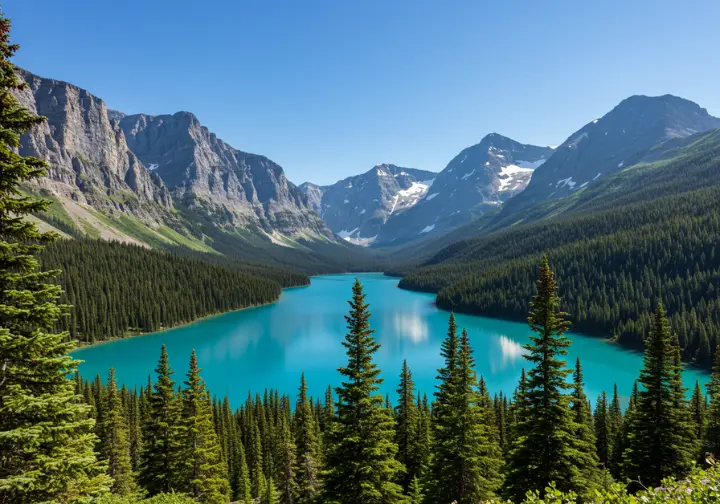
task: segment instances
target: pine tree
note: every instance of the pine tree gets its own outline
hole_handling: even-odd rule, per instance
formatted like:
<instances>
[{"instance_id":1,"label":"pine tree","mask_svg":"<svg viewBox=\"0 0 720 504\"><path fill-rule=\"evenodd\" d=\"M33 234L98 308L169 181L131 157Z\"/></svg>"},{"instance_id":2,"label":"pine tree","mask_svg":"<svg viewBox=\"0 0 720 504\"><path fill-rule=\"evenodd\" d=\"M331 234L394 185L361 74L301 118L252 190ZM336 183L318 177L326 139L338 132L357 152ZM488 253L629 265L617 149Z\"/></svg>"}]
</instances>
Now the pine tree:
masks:
<instances>
[{"instance_id":1,"label":"pine tree","mask_svg":"<svg viewBox=\"0 0 720 504\"><path fill-rule=\"evenodd\" d=\"M242 442L239 439L237 443L234 447L233 460L233 472L231 475L231 485L233 492L233 500L243 503L248 503L251 499L251 494L250 473L246 459L244 447Z\"/></svg>"},{"instance_id":2,"label":"pine tree","mask_svg":"<svg viewBox=\"0 0 720 504\"><path fill-rule=\"evenodd\" d=\"M513 500L521 500L527 491L537 491L542 494L551 481L561 490L585 490L588 484L587 471L594 471L595 467L589 467L584 451L578 449L574 440L578 427L569 408L569 397L565 392L569 387L565 380L570 372L562 359L571 343L564 335L570 324L565 318L567 314L559 310L560 301L555 278L548 264L547 257L542 258L536 294L532 300L528 319L531 329L538 335L530 337L531 343L524 347L528 352L524 357L534 364L527 375L526 389L519 398L517 424L513 430L513 440L508 455L508 464L506 494Z\"/></svg>"},{"instance_id":3,"label":"pine tree","mask_svg":"<svg viewBox=\"0 0 720 504\"><path fill-rule=\"evenodd\" d=\"M690 412L693 425L693 436L696 441L697 439L697 448L696 453L699 459L703 459L705 454L703 441L705 434L705 426L707 413L705 400L703 394L699 381L696 381L695 387L690 402Z\"/></svg>"},{"instance_id":4,"label":"pine tree","mask_svg":"<svg viewBox=\"0 0 720 504\"><path fill-rule=\"evenodd\" d=\"M264 486L260 500L260 504L280 504L280 496L274 483L272 477L268 477L266 481Z\"/></svg>"},{"instance_id":5,"label":"pine tree","mask_svg":"<svg viewBox=\"0 0 720 504\"><path fill-rule=\"evenodd\" d=\"M313 501L320 489L319 472L319 449L316 429L307 394L307 388L304 373L302 373L298 397L296 404L294 422L296 457L295 477L296 483L296 499L299 504L305 504Z\"/></svg>"},{"instance_id":6,"label":"pine tree","mask_svg":"<svg viewBox=\"0 0 720 504\"><path fill-rule=\"evenodd\" d=\"M369 323L370 314L361 283L356 279L350 304L350 314L346 317L348 332L343 343L347 351L348 365L339 369L344 381L336 390L339 398L338 411L335 423L330 432L325 478L325 500L342 504L392 504L404 501L400 487L395 482L403 467L395 458L397 447L393 441L393 420L389 412L384 408L382 396L377 393L382 380L379 376L379 370L373 360L373 354L381 347L374 338Z\"/></svg>"},{"instance_id":7,"label":"pine tree","mask_svg":"<svg viewBox=\"0 0 720 504\"><path fill-rule=\"evenodd\" d=\"M492 498L502 483L502 454L499 444L499 436L491 401L483 382L479 393L474 361L467 333L464 329L458 344L455 337L454 317L450 320L448 336L443 346L447 366L438 373L447 378L438 385L438 410L441 414L436 419L436 442L431 476L432 480L427 497L428 502L456 501L460 504L468 504Z\"/></svg>"},{"instance_id":8,"label":"pine tree","mask_svg":"<svg viewBox=\"0 0 720 504\"><path fill-rule=\"evenodd\" d=\"M220 446L213 422L212 405L201 376L196 353L192 350L189 368L181 398L182 406L178 439L180 451L180 461L178 469L179 483L178 487L191 495L199 502L217 504L229 502L229 483L227 477L227 467L222 459Z\"/></svg>"},{"instance_id":9,"label":"pine tree","mask_svg":"<svg viewBox=\"0 0 720 504\"><path fill-rule=\"evenodd\" d=\"M422 486L420 480L417 476L413 478L410 486L408 494L410 498L409 504L422 504L424 501L424 495Z\"/></svg>"},{"instance_id":10,"label":"pine tree","mask_svg":"<svg viewBox=\"0 0 720 504\"><path fill-rule=\"evenodd\" d=\"M597 454L594 422L588 400L584 392L584 382L580 360L577 357L573 380L573 391L571 397L571 409L575 426L575 435L572 440L573 448L576 452L576 464L582 467L581 473L574 483L576 491L583 491L596 486L599 476L597 469L599 463Z\"/></svg>"},{"instance_id":11,"label":"pine tree","mask_svg":"<svg viewBox=\"0 0 720 504\"><path fill-rule=\"evenodd\" d=\"M280 420L278 447L278 465L279 499L281 504L291 504L295 503L295 496L297 492L295 477L296 457L296 449L293 437L290 431L289 419L283 414Z\"/></svg>"},{"instance_id":12,"label":"pine tree","mask_svg":"<svg viewBox=\"0 0 720 504\"><path fill-rule=\"evenodd\" d=\"M253 417L251 421L250 441L248 450L249 454L251 493L253 497L260 497L266 488L266 480L264 472L262 441L257 421L257 419Z\"/></svg>"},{"instance_id":13,"label":"pine tree","mask_svg":"<svg viewBox=\"0 0 720 504\"><path fill-rule=\"evenodd\" d=\"M51 201L21 195L20 186L46 175L46 165L40 160L18 154L19 136L45 121L20 105L13 93L24 88L10 60L19 47L10 43L10 21L0 12L0 477L0 502L81 502L106 491L111 483L104 466L95 459L94 446L97 439L93 431L95 422L89 415L90 407L82 403L68 377L78 366L68 354L75 344L68 341L68 333L52 333L53 327L68 308L57 304L62 289L53 283L60 271L38 271L39 263L35 257L44 246L57 238L56 234L39 232L36 225L26 216L47 210Z\"/></svg>"},{"instance_id":14,"label":"pine tree","mask_svg":"<svg viewBox=\"0 0 720 504\"><path fill-rule=\"evenodd\" d=\"M705 453L711 454L720 459L720 349L715 351L715 358L714 365L710 381L706 384L709 401L703 447Z\"/></svg>"},{"instance_id":15,"label":"pine tree","mask_svg":"<svg viewBox=\"0 0 720 504\"><path fill-rule=\"evenodd\" d=\"M133 493L136 489L130 455L130 446L128 438L128 427L120 396L118 393L114 368L110 368L105 398L105 412L101 428L100 451L102 458L108 462L108 473L114 482L112 488L112 492L123 495Z\"/></svg>"},{"instance_id":16,"label":"pine tree","mask_svg":"<svg viewBox=\"0 0 720 504\"><path fill-rule=\"evenodd\" d=\"M687 408L683 397L684 393L681 382L679 364L677 360L678 352L671 336L669 324L663 306L659 303L655 312L653 329L646 342L644 363L639 380L642 387L639 392L628 434L628 445L623 454L624 462L624 472L629 479L638 480L645 486L658 486L664 478L672 476L681 477L688 472L692 464L692 448L686 432Z\"/></svg>"},{"instance_id":17,"label":"pine tree","mask_svg":"<svg viewBox=\"0 0 720 504\"><path fill-rule=\"evenodd\" d=\"M418 458L418 441L419 415L415 400L415 387L410 369L404 360L400 378L400 383L397 392L399 397L395 415L396 424L395 433L395 440L398 447L397 459L406 469L400 480L404 493L408 493L411 483L420 473L420 462Z\"/></svg>"},{"instance_id":18,"label":"pine tree","mask_svg":"<svg viewBox=\"0 0 720 504\"><path fill-rule=\"evenodd\" d=\"M156 371L158 377L153 390L149 392L148 409L148 414L143 431L144 447L140 478L143 487L152 495L160 493L166 493L174 489L182 456L178 440L180 414L179 405L175 391L175 383L171 377L173 373L169 365L166 347L162 345L161 354Z\"/></svg>"},{"instance_id":19,"label":"pine tree","mask_svg":"<svg viewBox=\"0 0 720 504\"><path fill-rule=\"evenodd\" d=\"M603 390L598 398L594 415L595 436L596 450L600 467L605 468L609 468L612 450L611 431L610 421L608 413L607 400L607 395Z\"/></svg>"}]
</instances>

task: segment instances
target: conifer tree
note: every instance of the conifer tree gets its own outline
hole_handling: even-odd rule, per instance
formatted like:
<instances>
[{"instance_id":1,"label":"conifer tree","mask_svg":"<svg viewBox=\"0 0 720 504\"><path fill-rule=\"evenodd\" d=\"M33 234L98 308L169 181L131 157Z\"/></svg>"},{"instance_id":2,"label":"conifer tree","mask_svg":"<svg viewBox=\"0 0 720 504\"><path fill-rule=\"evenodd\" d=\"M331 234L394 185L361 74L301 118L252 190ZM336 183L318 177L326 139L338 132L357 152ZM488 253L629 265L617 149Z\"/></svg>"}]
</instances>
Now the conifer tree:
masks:
<instances>
[{"instance_id":1,"label":"conifer tree","mask_svg":"<svg viewBox=\"0 0 720 504\"><path fill-rule=\"evenodd\" d=\"M319 472L319 449L316 429L307 394L307 387L304 372L301 376L301 382L295 410L294 422L296 457L295 477L296 483L296 499L299 504L305 504L313 501L320 489Z\"/></svg>"},{"instance_id":2,"label":"conifer tree","mask_svg":"<svg viewBox=\"0 0 720 504\"><path fill-rule=\"evenodd\" d=\"M718 459L720 459L720 349L715 351L715 358L714 365L710 381L706 384L709 401L703 448L705 453L714 455Z\"/></svg>"},{"instance_id":3,"label":"conifer tree","mask_svg":"<svg viewBox=\"0 0 720 504\"><path fill-rule=\"evenodd\" d=\"M136 489L130 456L130 446L128 438L128 427L120 396L118 392L115 377L115 370L111 367L109 372L103 421L101 428L100 453L103 459L107 461L109 475L113 480L112 492L123 495L133 493Z\"/></svg>"},{"instance_id":4,"label":"conifer tree","mask_svg":"<svg viewBox=\"0 0 720 504\"><path fill-rule=\"evenodd\" d=\"M278 446L278 465L279 499L281 504L294 504L297 491L296 487L295 474L296 461L295 444L290 430L289 419L283 414L280 419Z\"/></svg>"},{"instance_id":5,"label":"conifer tree","mask_svg":"<svg viewBox=\"0 0 720 504\"><path fill-rule=\"evenodd\" d=\"M637 480L646 487L659 485L664 478L672 476L681 477L687 474L692 464L693 458L692 442L687 436L687 408L684 400L678 358L679 352L671 336L669 323L662 305L659 302L654 317L654 325L646 341L644 363L639 380L641 385L628 433L628 445L623 454L625 475L633 480Z\"/></svg>"},{"instance_id":6,"label":"conifer tree","mask_svg":"<svg viewBox=\"0 0 720 504\"><path fill-rule=\"evenodd\" d=\"M242 442L238 440L234 447L233 460L233 471L231 475L231 487L233 491L233 500L243 503L251 502L251 494L250 473L246 459L244 447Z\"/></svg>"},{"instance_id":7,"label":"conifer tree","mask_svg":"<svg viewBox=\"0 0 720 504\"><path fill-rule=\"evenodd\" d=\"M180 454L178 471L179 481L178 487L191 495L199 502L217 504L229 502L229 483L227 477L227 467L222 459L220 446L214 426L211 401L201 377L196 352L192 350L189 368L181 398L182 406L178 439Z\"/></svg>"},{"instance_id":8,"label":"conifer tree","mask_svg":"<svg viewBox=\"0 0 720 504\"><path fill-rule=\"evenodd\" d=\"M413 478L410 486L408 494L410 498L409 504L422 504L424 501L424 495L422 485L419 478L417 476Z\"/></svg>"},{"instance_id":9,"label":"conifer tree","mask_svg":"<svg viewBox=\"0 0 720 504\"><path fill-rule=\"evenodd\" d=\"M143 487L152 495L169 492L176 487L176 477L181 464L181 453L178 439L180 415L179 403L175 391L175 383L171 377L173 372L169 364L166 346L162 345L160 358L156 369L157 379L153 390L149 391L148 408L148 414L143 431L144 446L140 478Z\"/></svg>"},{"instance_id":10,"label":"conifer tree","mask_svg":"<svg viewBox=\"0 0 720 504\"><path fill-rule=\"evenodd\" d=\"M573 380L573 390L571 396L571 409L575 426L575 434L572 440L572 445L577 454L576 463L582 468L581 473L575 483L576 490L585 490L595 486L600 475L596 469L599 463L597 454L595 430L591 409L584 391L584 381L580 359L577 357Z\"/></svg>"},{"instance_id":11,"label":"conifer tree","mask_svg":"<svg viewBox=\"0 0 720 504\"><path fill-rule=\"evenodd\" d=\"M57 238L56 234L39 232L36 225L26 216L47 210L51 201L21 195L20 186L46 174L46 164L38 159L19 155L20 136L45 121L20 105L14 94L26 86L15 73L15 67L10 61L19 46L10 43L10 22L0 11L0 502L81 502L106 491L111 483L103 465L96 460L94 445L97 439L93 431L95 422L89 415L90 407L81 402L68 375L77 368L77 363L67 354L74 346L66 333L53 333L52 328L68 308L57 304L62 289L53 283L60 271L38 271L39 263L35 257L44 246Z\"/></svg>"},{"instance_id":12,"label":"conifer tree","mask_svg":"<svg viewBox=\"0 0 720 504\"><path fill-rule=\"evenodd\" d=\"M583 491L589 486L588 471L595 471L595 467L590 467L585 451L577 447L574 438L578 429L569 405L569 397L565 392L569 387L565 380L570 372L563 357L571 343L564 334L571 324L565 319L567 314L561 311L555 277L548 264L547 257L542 258L536 294L532 300L528 320L531 328L536 335L530 337L531 343L524 346L528 352L524 357L535 365L527 374L526 389L519 400L517 425L514 429L512 445L509 449L506 494L513 500L521 500L527 491L537 491L542 494L551 482L555 482L557 489Z\"/></svg>"},{"instance_id":13,"label":"conifer tree","mask_svg":"<svg viewBox=\"0 0 720 504\"><path fill-rule=\"evenodd\" d=\"M263 469L263 458L262 441L257 421L257 419L253 417L251 421L250 441L248 449L249 453L251 481L251 493L254 498L262 496L267 486L265 475Z\"/></svg>"},{"instance_id":14,"label":"conifer tree","mask_svg":"<svg viewBox=\"0 0 720 504\"><path fill-rule=\"evenodd\" d=\"M428 403L427 395L423 395L422 400L418 392L416 408L418 412L417 440L416 442L417 450L416 454L418 475L418 479L421 483L425 478L430 459L432 440L431 412Z\"/></svg>"},{"instance_id":15,"label":"conifer tree","mask_svg":"<svg viewBox=\"0 0 720 504\"><path fill-rule=\"evenodd\" d=\"M407 493L413 480L419 475L420 471L418 456L418 447L419 437L418 433L419 423L419 415L414 395L415 389L411 371L405 359L401 372L399 388L397 390L399 397L395 415L396 424L395 433L395 440L398 447L397 458L406 468L400 480L404 493Z\"/></svg>"},{"instance_id":16,"label":"conifer tree","mask_svg":"<svg viewBox=\"0 0 720 504\"><path fill-rule=\"evenodd\" d=\"M596 450L600 467L604 468L608 468L610 462L612 450L611 431L610 422L607 405L607 396L604 391L600 393L597 402L594 417Z\"/></svg>"},{"instance_id":17,"label":"conifer tree","mask_svg":"<svg viewBox=\"0 0 720 504\"><path fill-rule=\"evenodd\" d=\"M272 477L269 477L265 482L265 486L264 486L260 500L260 504L281 504L280 499L280 495L278 492Z\"/></svg>"},{"instance_id":18,"label":"conifer tree","mask_svg":"<svg viewBox=\"0 0 720 504\"><path fill-rule=\"evenodd\" d=\"M696 380L695 387L691 399L690 404L692 419L694 423L694 435L696 439L701 440L704 438L704 433L707 413L705 399L699 381Z\"/></svg>"},{"instance_id":19,"label":"conifer tree","mask_svg":"<svg viewBox=\"0 0 720 504\"><path fill-rule=\"evenodd\" d=\"M403 467L395 458L397 447L393 441L393 420L389 412L384 408L382 396L377 393L382 380L379 376L379 370L373 360L373 355L381 347L373 337L369 322L370 314L361 283L356 279L353 289L353 299L349 301L350 313L346 317L348 332L343 343L347 351L348 365L339 369L344 380L336 390L339 398L338 411L335 423L330 432L324 487L325 501L343 504L392 504L404 501L401 487L395 483Z\"/></svg>"},{"instance_id":20,"label":"conifer tree","mask_svg":"<svg viewBox=\"0 0 720 504\"><path fill-rule=\"evenodd\" d=\"M447 403L442 406L443 416L443 430L438 432L443 443L435 445L432 479L427 498L429 502L456 501L460 504L468 504L492 498L502 483L502 454L500 449L496 421L489 396L483 382L479 393L474 361L467 333L464 329L457 348L453 350L453 320L451 320L446 347L448 356L455 355L453 365L446 357L446 367L454 370L449 373L439 372L446 376L450 383L445 388L442 381L438 390L448 390Z\"/></svg>"}]
</instances>

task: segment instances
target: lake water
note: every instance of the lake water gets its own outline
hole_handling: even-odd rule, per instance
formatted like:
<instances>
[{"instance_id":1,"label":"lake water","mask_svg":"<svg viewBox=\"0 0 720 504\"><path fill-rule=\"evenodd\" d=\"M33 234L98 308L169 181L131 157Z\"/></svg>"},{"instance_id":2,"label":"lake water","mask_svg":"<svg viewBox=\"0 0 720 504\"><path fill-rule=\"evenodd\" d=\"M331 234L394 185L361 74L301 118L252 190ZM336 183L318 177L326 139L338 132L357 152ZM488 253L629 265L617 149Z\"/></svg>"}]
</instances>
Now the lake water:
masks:
<instances>
[{"instance_id":1,"label":"lake water","mask_svg":"<svg viewBox=\"0 0 720 504\"><path fill-rule=\"evenodd\" d=\"M356 275L363 282L372 314L371 323L382 346L375 356L385 381L381 391L390 393L394 403L403 359L407 359L419 391L432 395L437 369L442 363L438 350L447 330L448 313L435 308L433 295L397 289L398 279L376 274L313 276L311 286L285 290L277 303L208 318L179 328L79 349L72 355L85 361L80 367L81 374L88 379L100 374L105 379L110 365L115 367L119 383L130 386L147 384L148 374L154 374L162 343L166 344L177 383L183 382L192 348L196 350L204 378L212 394L222 397L227 394L235 407L246 399L248 391L262 393L266 387L294 395L304 370L311 395L322 395L329 384L335 386L341 381L337 368L347 362L342 342L346 329L344 317L347 313L352 284ZM478 375L484 376L491 393L502 392L512 394L523 367L528 367L521 345L527 342L530 332L527 324L466 315L457 315L458 327L467 329L474 349ZM571 334L572 342L566 361L572 366L579 355L583 366L588 396L594 400L602 389L610 393L616 382L625 403L642 364L642 355L622 349L601 339ZM685 385L692 388L696 380L706 383L708 375L688 369L685 373Z\"/></svg>"}]
</instances>

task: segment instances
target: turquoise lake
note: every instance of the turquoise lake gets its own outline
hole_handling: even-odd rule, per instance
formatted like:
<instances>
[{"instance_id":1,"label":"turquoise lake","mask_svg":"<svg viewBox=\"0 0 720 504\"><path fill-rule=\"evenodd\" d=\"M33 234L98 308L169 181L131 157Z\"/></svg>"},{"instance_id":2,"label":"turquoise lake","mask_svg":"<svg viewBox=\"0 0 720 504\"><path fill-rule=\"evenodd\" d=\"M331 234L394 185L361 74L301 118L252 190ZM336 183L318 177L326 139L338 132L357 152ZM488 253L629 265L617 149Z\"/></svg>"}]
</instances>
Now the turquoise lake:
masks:
<instances>
[{"instance_id":1,"label":"turquoise lake","mask_svg":"<svg viewBox=\"0 0 720 504\"><path fill-rule=\"evenodd\" d=\"M154 375L162 343L166 344L177 383L183 382L192 348L196 350L204 378L212 394L222 397L227 394L235 407L246 399L248 391L262 393L265 388L276 388L282 393L296 394L301 372L305 372L311 395L322 395L328 385L336 386L341 381L337 368L347 362L342 342L346 330L344 317L347 313L352 284L356 275L363 282L372 314L371 323L382 346L375 356L385 381L381 392L390 392L393 403L403 359L407 359L419 391L432 395L435 383L436 370L441 364L439 349L447 329L448 313L435 308L433 295L397 289L398 279L375 274L313 276L311 286L284 290L279 301L274 304L216 316L170 330L79 349L72 354L85 362L79 367L83 377L92 378L98 373L105 379L110 365L115 367L119 383L132 387L146 384L150 373ZM478 375L484 376L491 393L502 392L510 395L516 387L522 368L527 366L521 345L527 342L530 332L527 324L473 316L457 315L458 327L467 329L474 349ZM572 343L566 360L572 365L579 356L584 370L587 394L593 401L603 389L611 394L615 382L625 401L642 364L642 355L622 349L601 339L571 334ZM705 384L709 375L688 369L685 373L686 387L693 387L696 379Z\"/></svg>"}]
</instances>

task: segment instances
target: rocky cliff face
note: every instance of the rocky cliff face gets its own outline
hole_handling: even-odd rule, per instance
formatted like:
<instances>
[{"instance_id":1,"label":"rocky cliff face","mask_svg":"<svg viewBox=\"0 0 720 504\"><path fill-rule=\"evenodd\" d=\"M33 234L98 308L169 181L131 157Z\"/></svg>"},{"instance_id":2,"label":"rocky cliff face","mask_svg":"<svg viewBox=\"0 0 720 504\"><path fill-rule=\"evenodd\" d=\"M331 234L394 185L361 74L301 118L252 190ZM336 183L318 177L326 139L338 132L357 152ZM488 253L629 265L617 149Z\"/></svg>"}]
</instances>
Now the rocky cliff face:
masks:
<instances>
[{"instance_id":1,"label":"rocky cliff face","mask_svg":"<svg viewBox=\"0 0 720 504\"><path fill-rule=\"evenodd\" d=\"M130 148L148 168L161 178L170 190L177 205L211 219L216 225L227 228L256 228L268 234L278 233L294 236L308 233L334 239L333 234L315 213L303 192L287 180L281 167L266 157L237 150L224 142L202 125L194 115L188 112L179 112L173 115L152 116L141 114L123 116L119 123Z\"/></svg>"},{"instance_id":2,"label":"rocky cliff face","mask_svg":"<svg viewBox=\"0 0 720 504\"><path fill-rule=\"evenodd\" d=\"M484 137L480 143L462 150L437 176L432 186L415 205L405 211L395 212L383 228L376 241L376 245L393 245L440 233L461 225L489 211L497 209L500 205L525 189L537 167L541 166L553 153L553 148L522 144L494 132Z\"/></svg>"},{"instance_id":3,"label":"rocky cliff face","mask_svg":"<svg viewBox=\"0 0 720 504\"><path fill-rule=\"evenodd\" d=\"M346 240L356 244L365 246L373 243L385 225L395 212L400 212L417 204L426 194L437 174L429 171L401 167L390 164L382 164L361 175L346 178L330 186L321 187L308 183L299 186L306 192L308 199L332 230Z\"/></svg>"},{"instance_id":4,"label":"rocky cliff face","mask_svg":"<svg viewBox=\"0 0 720 504\"><path fill-rule=\"evenodd\" d=\"M20 150L22 154L40 158L49 163L49 176L39 182L41 186L61 198L66 198L109 214L127 213L149 221L159 220L173 206L170 193L160 178L145 167L129 148L118 122L110 119L105 103L99 98L82 89L65 82L40 77L18 68L18 75L29 85L17 95L21 103L36 114L47 117L47 122L22 136Z\"/></svg>"}]
</instances>

